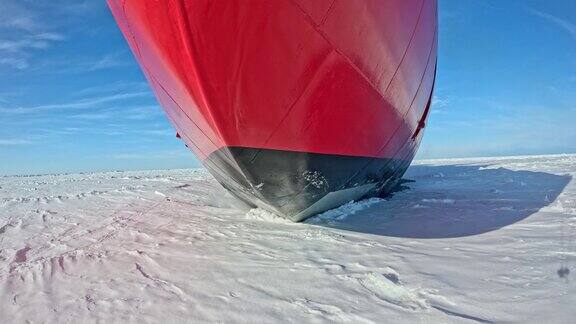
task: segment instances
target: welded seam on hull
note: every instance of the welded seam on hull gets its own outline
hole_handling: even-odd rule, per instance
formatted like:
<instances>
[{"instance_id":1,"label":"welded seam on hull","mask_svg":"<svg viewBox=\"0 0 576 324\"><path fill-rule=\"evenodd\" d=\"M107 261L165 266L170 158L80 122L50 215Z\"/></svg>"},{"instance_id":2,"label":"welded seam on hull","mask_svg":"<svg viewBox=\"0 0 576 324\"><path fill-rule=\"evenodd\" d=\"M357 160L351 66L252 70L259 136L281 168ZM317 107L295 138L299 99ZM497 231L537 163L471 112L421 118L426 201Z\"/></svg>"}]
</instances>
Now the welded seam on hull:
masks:
<instances>
[{"instance_id":1,"label":"welded seam on hull","mask_svg":"<svg viewBox=\"0 0 576 324\"><path fill-rule=\"evenodd\" d=\"M403 157L397 158L398 154L408 146L418 141L419 142L418 138L408 137L402 146L400 146L392 156L391 161L397 160L402 161L406 160L409 163L405 158L411 155L414 156L416 150L409 150L407 154ZM350 181L360 174L360 173L368 168L373 162L377 160L377 158L372 158L364 167L360 169L351 177L346 181L348 182ZM400 168L398 168L397 172L395 172L389 176L390 179L398 175L396 174L401 172ZM428 102L432 101L433 86L429 96ZM387 144L380 149L379 153L382 152L386 148ZM424 133L420 131L419 136L420 136Z\"/></svg>"},{"instance_id":2,"label":"welded seam on hull","mask_svg":"<svg viewBox=\"0 0 576 324\"><path fill-rule=\"evenodd\" d=\"M200 77L200 71L199 73L200 65L196 61L196 57L200 56L195 54L195 49L189 42L192 37L190 33L190 24L188 15L183 14L185 10L184 0L175 0L178 4L177 10L175 10L177 17L177 25L180 29L180 33L185 35L183 36L182 43L189 59L192 61L192 71L199 86L202 102L206 108L212 107L211 106L206 94L205 88L203 85L203 78ZM217 134L221 142L225 142L223 138L217 123L212 115L211 110L207 108L207 112L211 122L215 126Z\"/></svg>"},{"instance_id":3,"label":"welded seam on hull","mask_svg":"<svg viewBox=\"0 0 576 324\"><path fill-rule=\"evenodd\" d=\"M411 36L409 43L406 48L400 62L397 67L384 92L386 94L395 79L407 55L409 49L416 34L416 32L421 21L421 17L426 0L423 0L422 3L418 16L418 19ZM384 72L382 72L378 79L382 79L381 78Z\"/></svg>"},{"instance_id":4,"label":"welded seam on hull","mask_svg":"<svg viewBox=\"0 0 576 324\"><path fill-rule=\"evenodd\" d=\"M409 113L413 108L414 103L420 91L425 77L427 73L430 66L430 60L434 51L436 44L438 32L438 26L436 25L435 33L428 57L426 67L424 72L421 78L419 86L411 103L409 107L403 117L403 121ZM397 133L402 125L398 125L398 127L394 130L393 134L380 148L377 153L379 155L388 145L392 139ZM364 167L360 169L347 180L350 181L359 174L367 168L376 158L372 158ZM434 70L434 80L430 92L429 96L429 100L431 100L435 85L436 71L436 64ZM404 144L394 153L393 158L397 155L400 150L404 148ZM408 138L407 141L408 141L412 138Z\"/></svg>"},{"instance_id":5,"label":"welded seam on hull","mask_svg":"<svg viewBox=\"0 0 576 324\"><path fill-rule=\"evenodd\" d=\"M425 69L420 81L419 86L407 110L402 117L402 120L405 120L408 115L414 108L414 104L417 98L422 86L427 73L430 66L430 61L433 52L436 47L437 35L437 27L436 27L431 48L428 55L427 62ZM378 154L386 147L394 136L400 129L401 125L400 125L394 130L393 134L387 142L379 149ZM434 68L434 79L435 81L436 67L437 63L435 63ZM433 92L435 84L434 80L431 89L431 93Z\"/></svg>"},{"instance_id":6,"label":"welded seam on hull","mask_svg":"<svg viewBox=\"0 0 576 324\"><path fill-rule=\"evenodd\" d=\"M362 70L346 55L337 47L332 43L328 36L324 31L319 28L320 26L315 23L310 15L297 3L293 0L288 0L294 6L301 12L305 19L314 30L327 42L329 46L343 58L361 77L365 79L372 88L384 99L386 91L383 94L378 88L378 85L374 84ZM418 15L416 22L409 41L406 46L403 56L396 69L396 71L386 89L387 90L390 85L394 79L399 69L402 64L405 57L411 44L415 34L420 21L421 16L424 6L425 0L423 0Z\"/></svg>"},{"instance_id":7,"label":"welded seam on hull","mask_svg":"<svg viewBox=\"0 0 576 324\"><path fill-rule=\"evenodd\" d=\"M437 24L436 26L433 39L427 58L427 62L426 67L421 77L418 89L416 91L409 107L403 117L404 120L408 114L412 109L415 101L421 89L424 80L427 74L433 52L436 47L437 29ZM351 176L347 180L343 182L343 186L349 182L357 176L363 171L378 158L374 157L369 161L365 165L365 166L359 169ZM379 149L378 154L380 154L386 147L394 136L398 131L402 125L399 125L395 130L393 134L383 146ZM406 143L395 152L391 160L395 160L395 156L406 146ZM306 191L303 189L298 193L294 195L294 199L299 195L303 194ZM429 97L430 101L434 87L434 83L433 83ZM396 172L389 177L397 176ZM407 144L410 139L408 137Z\"/></svg>"},{"instance_id":8,"label":"welded seam on hull","mask_svg":"<svg viewBox=\"0 0 576 324\"><path fill-rule=\"evenodd\" d=\"M317 26L303 8L297 4L294 0L290 0L291 3L299 9L305 18L305 19L317 33L321 35L334 51L335 51L344 58L353 69L362 76L375 91L379 94L382 99L384 99L384 95L378 89L359 68L354 62L343 53L330 41L325 33L321 30ZM405 50L402 58L396 69L396 70L387 87L385 93L395 79L396 76L405 59L410 48L421 20L421 17L425 2L425 0L423 0L419 11L417 20L408 43ZM370 162L353 174L347 181L343 182L344 185L368 167L372 163L375 158L373 158ZM426 73L426 67L421 79L419 87L414 94L414 99L417 95L420 87ZM295 195L292 200L303 194L305 192L305 188ZM435 44L433 42L428 56L427 65L431 54ZM273 132L274 134L280 125ZM396 131L400 128L398 127ZM287 201L284 205L288 203Z\"/></svg>"},{"instance_id":9,"label":"welded seam on hull","mask_svg":"<svg viewBox=\"0 0 576 324\"><path fill-rule=\"evenodd\" d=\"M437 51L438 31L438 23L436 23L435 27L433 40L428 56L426 65L425 70L422 76L417 90L411 102L407 111L403 116L402 120L405 120L406 117L414 107L415 102L421 89L424 79L428 71L430 64L430 60L435 48ZM399 125L394 131L392 137L378 150L378 156L382 151L388 145L390 141L399 130L401 125ZM430 98L431 98L435 85L436 74L437 64L437 56L436 59L434 69L434 78L433 83L431 89ZM436 14L436 22L437 20L437 4L435 8Z\"/></svg>"},{"instance_id":10,"label":"welded seam on hull","mask_svg":"<svg viewBox=\"0 0 576 324\"><path fill-rule=\"evenodd\" d=\"M249 188L244 188L241 184L236 181L227 181L226 185L232 188L229 189L236 189L237 191L245 193L262 202L263 204L268 205L267 203L252 193L246 192ZM252 185L252 182L248 180L245 169L241 167L235 159L230 157L228 154L223 154L232 166L236 166L235 169L239 171L238 173L244 177L245 182ZM188 116L183 110L180 106L162 85L151 73L150 75L160 87L172 101L184 114L198 129L202 132L202 131ZM230 178L229 173L216 163L212 163L212 167L219 172L222 178ZM184 132L181 133L205 156L205 161L209 161L208 158L211 155L202 151L198 145ZM170 118L168 118L177 126L180 125ZM224 150L227 150L227 147L223 147ZM233 194L237 195L234 191ZM244 199L238 197L242 200ZM225 185L221 183L223 186Z\"/></svg>"},{"instance_id":11,"label":"welded seam on hull","mask_svg":"<svg viewBox=\"0 0 576 324\"><path fill-rule=\"evenodd\" d=\"M125 20L127 24L128 30L134 41L134 43L137 48L138 54L141 59L141 63L142 67L146 70L147 74L151 76L154 80L161 88L166 95L172 100L181 111L200 131L212 144L216 149L218 146L212 139L211 137L207 135L204 131L188 114L178 103L159 81L151 71L146 65L142 58L137 40L132 30L133 29L127 15L125 5L128 0L124 0L122 8L123 10ZM208 154L200 150L204 155L208 156Z\"/></svg>"},{"instance_id":12,"label":"welded seam on hull","mask_svg":"<svg viewBox=\"0 0 576 324\"><path fill-rule=\"evenodd\" d=\"M136 55L143 69L145 70L144 73L145 76L151 79L150 81L157 83L162 89L168 95L173 102L175 100L165 91L160 83L147 67L143 60L140 48L136 38L132 30L133 29L127 15L125 7L127 0L122 0L122 9L123 17L131 37L134 45L136 49ZM208 155L203 152L201 148L183 132L182 133L197 149L201 153L206 156ZM172 123L174 125L178 126L178 123L177 123L171 118L169 114L167 114L168 118ZM199 128L195 123L193 124ZM115 0L108 0L113 1ZM180 128L176 127L174 128Z\"/></svg>"},{"instance_id":13,"label":"welded seam on hull","mask_svg":"<svg viewBox=\"0 0 576 324\"><path fill-rule=\"evenodd\" d=\"M148 68L142 58L141 50L132 30L133 28L126 12L126 8L125 8L127 0L122 0L122 12L124 16L124 20L134 44L136 48L137 55L141 64L142 68L145 70L144 73L147 77L151 78L151 81L157 83L161 88L168 96L173 101L175 100L166 92L162 86ZM208 155L203 152L201 148L183 132L181 133L197 148L199 152L206 156ZM178 125L171 117L167 114L168 118L172 123L174 125ZM192 121L197 128L198 126Z\"/></svg>"},{"instance_id":14,"label":"welded seam on hull","mask_svg":"<svg viewBox=\"0 0 576 324\"><path fill-rule=\"evenodd\" d=\"M333 0L325 14L324 17L322 17L320 24L320 25L324 25L326 21L333 9L337 0Z\"/></svg>"},{"instance_id":15,"label":"welded seam on hull","mask_svg":"<svg viewBox=\"0 0 576 324\"><path fill-rule=\"evenodd\" d=\"M124 19L126 23L128 30L133 41L134 45L136 48L137 56L140 62L143 64L141 51L133 32L132 31L132 27L130 22L127 18L126 10L125 7L127 0L123 0L122 3L122 12L124 16ZM115 1L113 0L112 0L110 1Z\"/></svg>"},{"instance_id":16,"label":"welded seam on hull","mask_svg":"<svg viewBox=\"0 0 576 324\"><path fill-rule=\"evenodd\" d=\"M342 52L332 43L328 37L319 27L305 10L294 0L290 0L288 1L300 11L307 23L324 39L331 49L343 58L368 84L383 100L385 95L381 93L378 88L352 60ZM293 109L304 92L306 88L304 88L299 97L296 98L286 112L283 117L261 146L265 147L291 113ZM401 65L409 49L419 24L424 5L424 0L420 8L417 19L409 41L404 52L403 56L396 69L394 76L395 76ZM322 20L323 25L335 5L336 0L334 0ZM262 150L260 148L250 160L250 163L254 162ZM386 89L390 86L394 77L393 77L388 85Z\"/></svg>"},{"instance_id":17,"label":"welded seam on hull","mask_svg":"<svg viewBox=\"0 0 576 324\"><path fill-rule=\"evenodd\" d=\"M275 127L273 131L268 135L266 139L261 146L262 148L266 146L270 140L276 133L288 117L292 111L304 94L310 85L311 81L309 81L302 89L298 95L293 101L288 108L282 117L282 118ZM250 160L250 163L254 162L260 153L262 149L259 149ZM329 58L331 51L326 54L324 58L324 62Z\"/></svg>"},{"instance_id":18,"label":"welded seam on hull","mask_svg":"<svg viewBox=\"0 0 576 324\"><path fill-rule=\"evenodd\" d=\"M406 154L405 157L399 158L397 157L400 152L409 144L413 142L415 142L419 139L411 137L407 138L404 144L397 149L393 155L392 154L391 160L404 160L406 156L410 155L411 153ZM357 176L363 171L367 169L373 162L377 160L377 158L372 158L371 160L367 162L365 166L360 169L350 177L347 181L348 182L355 178ZM429 95L428 103L432 100L432 96L434 87L434 85L433 85ZM386 144L379 150L379 154L380 153L386 148L388 144ZM420 132L419 135L423 134L423 132ZM395 175L395 173L394 173L391 177Z\"/></svg>"},{"instance_id":19,"label":"welded seam on hull","mask_svg":"<svg viewBox=\"0 0 576 324\"><path fill-rule=\"evenodd\" d=\"M240 173L245 179L247 183L252 183L247 179L245 170L242 169L235 160L230 158L227 154L223 155L232 163L233 163L237 166L237 170L242 171ZM175 101L165 89L155 78L151 73L151 77L153 78L163 91L174 103L181 111L183 111L179 104ZM182 132L185 137L196 146L201 153L207 158L210 155L206 153L184 132ZM229 176L227 172L221 167L218 165L214 165L221 173L223 175L227 177ZM202 130L186 115L186 116L202 133ZM234 182L234 183L241 191L243 188L242 186ZM179 125L174 121L173 121L174 125Z\"/></svg>"},{"instance_id":20,"label":"welded seam on hull","mask_svg":"<svg viewBox=\"0 0 576 324\"><path fill-rule=\"evenodd\" d=\"M321 30L317 26L307 12L294 0L289 0L302 14L311 27L327 42L331 49L340 55L360 76L366 80L366 81L381 98L384 99L384 95L378 89L360 69L354 62L343 53L331 42L326 34ZM417 19L409 41L402 57L390 82L387 86L386 90L388 90L401 66L407 54L420 23L421 16L424 6L424 0L420 8ZM303 91L300 96L296 99L285 114L282 119L267 138L261 147L265 147L273 136L288 117L304 91ZM324 23L335 4L337 0L334 0L331 5L324 18L322 24ZM252 158L249 162L253 162L256 159L260 152L259 150Z\"/></svg>"},{"instance_id":21,"label":"welded seam on hull","mask_svg":"<svg viewBox=\"0 0 576 324\"><path fill-rule=\"evenodd\" d=\"M203 80L200 76L200 66L194 59L200 55L195 55L195 48L188 43L191 38L189 16L181 14L186 11L185 10L184 0L175 0L179 5L176 11L178 15L178 24L181 33L185 34L184 40L182 41L190 59L192 60L192 65L195 69L194 72L202 94L203 104L207 108L211 107L210 100L206 93L205 88L202 84ZM247 171L229 154L224 154L224 156L228 162L244 179L247 184L252 185L252 183L247 175ZM216 128L215 132L222 143L226 143L220 131L220 125L216 121L213 116L210 109L207 109L212 125ZM202 132L212 143L217 150L218 146L207 135ZM183 110L174 99L173 101ZM192 119L184 112L190 120ZM255 199L259 199L255 194Z\"/></svg>"},{"instance_id":22,"label":"welded seam on hull","mask_svg":"<svg viewBox=\"0 0 576 324\"><path fill-rule=\"evenodd\" d=\"M403 117L403 121L407 117L410 112L414 109L414 104L416 100L425 77L427 72L430 65L431 53L430 53L427 64L425 72L421 80L421 82L416 94L411 103L408 110L406 112ZM437 57L434 63L434 72L433 81L430 92L429 96L429 100L431 100L435 86L436 77L437 69ZM383 145L379 150L378 154L380 154L386 147L389 143L391 139ZM426 115L430 108L429 109L430 105L428 101L427 105L428 109L423 112L423 116L421 116L420 120ZM435 41L432 46L432 52L436 48ZM394 135L400 130L400 126L394 131ZM437 32L436 31L434 39L436 42ZM393 138L394 136L390 137Z\"/></svg>"},{"instance_id":23,"label":"welded seam on hull","mask_svg":"<svg viewBox=\"0 0 576 324\"><path fill-rule=\"evenodd\" d=\"M122 10L124 15L124 19L127 25L128 31L134 42L138 55L140 59L141 65L145 72L144 74L151 78L151 81L156 83L160 88L170 99L186 117L216 148L218 147L204 132L190 117L165 88L158 80L152 72L148 68L143 60L137 40L132 30L133 29L127 15L125 5L128 0L123 0L122 6ZM196 147L198 151L206 157L208 157L209 153L204 152L199 145L186 134L186 131L181 133ZM181 127L172 118L168 117L176 128L185 129ZM215 167L224 175L228 174L219 166ZM240 168L236 162L228 157L231 163L233 163ZM250 183L246 177L244 170L243 170L242 174L246 179L248 183ZM239 184L238 186L240 189L241 187Z\"/></svg>"},{"instance_id":24,"label":"welded seam on hull","mask_svg":"<svg viewBox=\"0 0 576 324\"><path fill-rule=\"evenodd\" d=\"M148 68L142 58L142 56L138 42L132 30L133 28L127 15L125 5L128 0L123 0L122 4L122 8L124 16L124 19L127 25L130 35L134 41L134 44L137 50L138 55L140 59L141 66L145 71L145 75L150 77L152 82L154 82L159 85L161 89L176 105L201 132L208 138L203 132L197 124L192 120L190 118L182 108L178 104L173 98L165 89L162 85ZM190 141L203 155L208 156L202 149L183 132L182 132ZM212 143L215 147L217 146L213 143Z\"/></svg>"},{"instance_id":25,"label":"welded seam on hull","mask_svg":"<svg viewBox=\"0 0 576 324\"><path fill-rule=\"evenodd\" d=\"M177 25L180 31L185 37L183 37L182 42L188 58L192 59L193 74L194 72L195 79L198 84L202 98L202 103L205 107L211 122L214 127L215 134L219 139L221 143L226 143L221 133L219 123L217 123L211 111L211 101L208 97L203 84L203 78L200 71L201 67L195 59L200 56L195 52L196 48L189 43L192 38L190 31L191 30L189 17L183 14L186 10L184 2L186 0L173 0L177 3L177 7L175 11L177 15ZM244 178L249 183L246 173L232 156L224 154L230 164L234 166L236 170L240 171ZM218 149L218 145L211 140L202 130L201 128L197 126L208 139L209 139L216 149ZM192 119L188 115L175 100L173 100L188 117L191 121Z\"/></svg>"}]
</instances>

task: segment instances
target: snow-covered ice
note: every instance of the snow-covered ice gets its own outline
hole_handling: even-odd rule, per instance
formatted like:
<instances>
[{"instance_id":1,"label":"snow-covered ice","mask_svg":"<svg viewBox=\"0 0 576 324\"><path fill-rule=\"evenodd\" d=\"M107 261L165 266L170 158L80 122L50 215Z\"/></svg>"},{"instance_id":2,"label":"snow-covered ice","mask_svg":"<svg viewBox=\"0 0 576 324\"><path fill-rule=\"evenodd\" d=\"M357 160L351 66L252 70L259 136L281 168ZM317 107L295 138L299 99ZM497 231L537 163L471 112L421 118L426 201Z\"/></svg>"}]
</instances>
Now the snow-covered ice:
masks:
<instances>
[{"instance_id":1,"label":"snow-covered ice","mask_svg":"<svg viewBox=\"0 0 576 324\"><path fill-rule=\"evenodd\" d=\"M0 177L0 322L247 322L344 322L365 323L433 322L442 323L489 322L573 323L576 313L576 155L416 161L406 176L408 188L385 199L373 199L352 203L295 225L262 210L247 210L228 195L205 170L142 171L8 177Z\"/></svg>"}]
</instances>

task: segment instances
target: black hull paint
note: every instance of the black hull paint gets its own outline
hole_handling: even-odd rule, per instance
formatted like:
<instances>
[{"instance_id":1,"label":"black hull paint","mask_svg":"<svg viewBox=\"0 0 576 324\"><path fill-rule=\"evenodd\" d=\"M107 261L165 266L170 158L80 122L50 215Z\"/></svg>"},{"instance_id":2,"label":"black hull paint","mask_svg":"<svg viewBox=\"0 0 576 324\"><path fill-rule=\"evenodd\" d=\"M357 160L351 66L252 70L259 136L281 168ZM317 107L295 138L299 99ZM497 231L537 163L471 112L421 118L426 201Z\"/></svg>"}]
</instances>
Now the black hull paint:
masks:
<instances>
[{"instance_id":1,"label":"black hull paint","mask_svg":"<svg viewBox=\"0 0 576 324\"><path fill-rule=\"evenodd\" d=\"M315 214L338 206L349 201L388 193L394 188L409 165L409 161L363 157L359 157L263 149L235 147L228 147L212 153L203 163L222 185L240 199L252 206L260 207L295 221L300 221Z\"/></svg>"}]
</instances>

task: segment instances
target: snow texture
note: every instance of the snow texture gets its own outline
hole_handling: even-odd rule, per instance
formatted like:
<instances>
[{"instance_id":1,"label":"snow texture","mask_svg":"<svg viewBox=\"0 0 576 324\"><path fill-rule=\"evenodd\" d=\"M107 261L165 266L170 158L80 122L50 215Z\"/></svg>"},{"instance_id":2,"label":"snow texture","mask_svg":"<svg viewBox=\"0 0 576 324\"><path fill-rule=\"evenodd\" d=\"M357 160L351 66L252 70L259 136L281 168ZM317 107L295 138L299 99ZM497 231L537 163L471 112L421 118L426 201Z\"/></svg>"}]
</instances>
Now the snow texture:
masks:
<instances>
[{"instance_id":1,"label":"snow texture","mask_svg":"<svg viewBox=\"0 0 576 324\"><path fill-rule=\"evenodd\" d=\"M0 177L0 321L5 323L36 322L133 322L137 323L218 322L267 323L271 322L436 323L573 323L576 315L575 255L576 251L576 156L570 155L417 161L406 174L408 188L384 199L372 199L351 203L300 223L290 223L266 211L245 209L227 194L205 170L181 170Z\"/></svg>"}]
</instances>

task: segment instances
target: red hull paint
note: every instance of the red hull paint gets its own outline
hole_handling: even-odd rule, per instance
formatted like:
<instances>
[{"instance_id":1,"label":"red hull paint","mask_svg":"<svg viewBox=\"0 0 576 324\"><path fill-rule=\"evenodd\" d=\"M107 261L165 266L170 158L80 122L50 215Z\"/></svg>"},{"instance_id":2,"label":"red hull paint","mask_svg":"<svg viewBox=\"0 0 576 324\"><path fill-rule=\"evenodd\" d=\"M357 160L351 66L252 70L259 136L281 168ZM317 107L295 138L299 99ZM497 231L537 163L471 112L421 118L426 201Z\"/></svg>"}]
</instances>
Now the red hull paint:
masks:
<instances>
[{"instance_id":1,"label":"red hull paint","mask_svg":"<svg viewBox=\"0 0 576 324\"><path fill-rule=\"evenodd\" d=\"M257 158L260 149L411 161L420 141L434 84L437 54L437 0L223 0L108 0L111 9L162 106L181 137L204 163L212 155L229 147L255 148L252 159ZM234 155L225 153L224 157L231 164L237 164Z\"/></svg>"}]
</instances>

